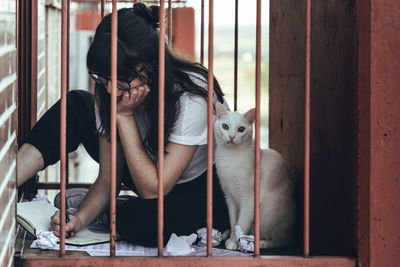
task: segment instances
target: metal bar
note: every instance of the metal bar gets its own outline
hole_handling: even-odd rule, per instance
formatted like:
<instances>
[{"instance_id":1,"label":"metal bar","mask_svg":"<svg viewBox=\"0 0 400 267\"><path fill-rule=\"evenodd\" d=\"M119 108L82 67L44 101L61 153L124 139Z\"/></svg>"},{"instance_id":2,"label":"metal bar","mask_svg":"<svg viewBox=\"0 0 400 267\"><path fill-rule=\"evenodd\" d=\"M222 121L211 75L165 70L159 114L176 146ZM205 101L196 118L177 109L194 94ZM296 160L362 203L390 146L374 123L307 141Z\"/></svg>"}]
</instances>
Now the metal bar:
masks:
<instances>
[{"instance_id":1,"label":"metal bar","mask_svg":"<svg viewBox=\"0 0 400 267\"><path fill-rule=\"evenodd\" d=\"M105 10L105 0L101 0L101 18L105 17L104 16Z\"/></svg>"},{"instance_id":2,"label":"metal bar","mask_svg":"<svg viewBox=\"0 0 400 267\"><path fill-rule=\"evenodd\" d=\"M255 164L254 177L254 236L254 257L260 256L260 245L259 247L260 239L260 198L260 125L260 116L261 100L260 102L261 94L260 88L261 72L261 0L257 0L256 32L256 98L256 108L255 131L255 145L254 154L255 159L254 164Z\"/></svg>"},{"instance_id":3,"label":"metal bar","mask_svg":"<svg viewBox=\"0 0 400 267\"><path fill-rule=\"evenodd\" d=\"M117 96L117 38L118 24L117 16L118 18L117 9L117 0L112 0L112 12L111 35L111 102L111 110L110 129L111 141L110 174L111 178L110 183L110 230L111 228L110 237L110 256L113 257L115 256L116 230L116 159L117 161L116 152L116 130Z\"/></svg>"},{"instance_id":4,"label":"metal bar","mask_svg":"<svg viewBox=\"0 0 400 267\"><path fill-rule=\"evenodd\" d=\"M237 86L238 80L237 76L238 72L238 0L235 0L235 29L234 48L234 111L237 111Z\"/></svg>"},{"instance_id":5,"label":"metal bar","mask_svg":"<svg viewBox=\"0 0 400 267\"><path fill-rule=\"evenodd\" d=\"M157 169L158 187L158 256L161 257L163 256L163 241L164 219L164 184L163 180L164 156L164 106L165 66L165 33L164 12L164 0L160 0L159 19L160 17L159 44L159 77L158 86L159 90L158 95L158 148Z\"/></svg>"},{"instance_id":6,"label":"metal bar","mask_svg":"<svg viewBox=\"0 0 400 267\"><path fill-rule=\"evenodd\" d=\"M310 173L310 58L311 16L311 0L306 0L306 23L305 50L305 134L304 175L304 245L303 243L304 256L309 256L309 203Z\"/></svg>"},{"instance_id":7,"label":"metal bar","mask_svg":"<svg viewBox=\"0 0 400 267\"><path fill-rule=\"evenodd\" d=\"M70 59L70 1L72 0L67 0L67 54L66 67L67 65L66 74L66 83L67 93L70 89L70 83L69 79L70 75L70 69L69 71L70 62L69 57ZM67 177L67 183L68 181L68 175Z\"/></svg>"},{"instance_id":8,"label":"metal bar","mask_svg":"<svg viewBox=\"0 0 400 267\"><path fill-rule=\"evenodd\" d=\"M141 0L143 1L137 0L118 0L118 3L132 3L142 2L146 4L159 4L159 1L157 0ZM83 3L98 3L102 0L72 0L72 2ZM188 1L186 0L174 0L171 2L176 3L184 4ZM111 2L113 0L106 0L107 2Z\"/></svg>"},{"instance_id":9,"label":"metal bar","mask_svg":"<svg viewBox=\"0 0 400 267\"><path fill-rule=\"evenodd\" d=\"M70 89L69 82L70 73L69 69L70 63L69 65L70 51L70 0L67 0L67 38L66 43L67 41L67 45L66 54L67 52L66 61L66 89L68 93ZM69 158L67 153L66 158L66 184L70 183L69 182Z\"/></svg>"},{"instance_id":10,"label":"metal bar","mask_svg":"<svg viewBox=\"0 0 400 267\"><path fill-rule=\"evenodd\" d=\"M200 62L203 66L204 62L204 0L201 0L201 25L200 42Z\"/></svg>"},{"instance_id":11,"label":"metal bar","mask_svg":"<svg viewBox=\"0 0 400 267\"><path fill-rule=\"evenodd\" d=\"M214 32L213 17L213 0L209 0L209 22L208 63L208 105L207 144L207 256L212 256L212 220L213 222L212 213L212 200L213 189L212 185L213 179L213 98L214 88L213 80L214 82L213 69L213 37Z\"/></svg>"},{"instance_id":12,"label":"metal bar","mask_svg":"<svg viewBox=\"0 0 400 267\"><path fill-rule=\"evenodd\" d=\"M66 109L67 100L66 96L67 88L67 80L66 82L67 74L66 64L67 58L67 0L63 0L62 2L61 45L61 89L60 112L60 248L59 255L64 257L65 253L65 237L66 209L66 119L66 115L67 107Z\"/></svg>"},{"instance_id":13,"label":"metal bar","mask_svg":"<svg viewBox=\"0 0 400 267\"><path fill-rule=\"evenodd\" d=\"M57 258L33 256L24 256L19 261L23 267L43 267L66 266L82 267L87 266L107 266L130 267L156 266L171 267L190 266L194 267L209 266L249 267L254 266L284 267L293 266L311 267L313 266L336 267L352 267L356 266L356 262L355 258L326 256L322 257L313 257L307 258L296 256L272 256L252 258L253 257L186 257L144 257L138 256L110 258L104 257L94 257L88 256Z\"/></svg>"},{"instance_id":14,"label":"metal bar","mask_svg":"<svg viewBox=\"0 0 400 267\"><path fill-rule=\"evenodd\" d=\"M60 189L60 183L37 183L37 189ZM66 186L67 189L72 188L91 188L89 187L93 184L87 183L68 183ZM124 185L121 185L121 190L130 190L129 188Z\"/></svg>"},{"instance_id":15,"label":"metal bar","mask_svg":"<svg viewBox=\"0 0 400 267\"><path fill-rule=\"evenodd\" d=\"M19 43L17 56L18 58L18 86L19 90L16 90L18 95L18 143L20 147L23 143L23 141L36 122L37 104L37 99L36 95L37 89L37 50L31 50L37 48L37 9L34 8L35 1L26 1L17 1L19 5L18 25L19 29L18 40ZM36 191L35 183L34 179L30 179L25 184L21 186L19 191L23 190L26 198L29 199L33 197ZM36 42L36 46L33 46L32 42Z\"/></svg>"},{"instance_id":16,"label":"metal bar","mask_svg":"<svg viewBox=\"0 0 400 267\"><path fill-rule=\"evenodd\" d=\"M18 144L21 145L28 134L32 126L30 124L31 120L30 115L30 109L31 103L30 98L31 88L29 85L29 63L30 59L28 49L28 45L30 41L29 37L28 32L30 32L28 27L28 21L30 18L28 4L26 1L20 1L18 8L18 30L19 34L16 35L18 39L18 51L17 55L18 59L18 86L19 90L16 90L18 94L18 140Z\"/></svg>"},{"instance_id":17,"label":"metal bar","mask_svg":"<svg viewBox=\"0 0 400 267\"><path fill-rule=\"evenodd\" d=\"M18 41L17 52L18 65L17 63L18 71L17 75L18 79L18 90L16 90L18 95L18 110L17 117L18 115L17 124L17 135L19 147L23 141L27 134L28 130L31 128L27 124L26 116L26 112L29 106L28 101L26 101L27 95L26 88L24 85L26 78L25 68L26 64L26 51L25 46L26 42L26 38L25 21L27 17L25 13L25 5L24 0L20 2L16 1L18 8L17 16L18 20L17 27L17 32L20 33L16 35ZM24 106L24 109L21 107Z\"/></svg>"},{"instance_id":18,"label":"metal bar","mask_svg":"<svg viewBox=\"0 0 400 267\"><path fill-rule=\"evenodd\" d=\"M172 28L172 22L173 18L172 9L172 0L168 0L168 44L171 49L173 45L172 42L172 33L173 35Z\"/></svg>"}]
</instances>

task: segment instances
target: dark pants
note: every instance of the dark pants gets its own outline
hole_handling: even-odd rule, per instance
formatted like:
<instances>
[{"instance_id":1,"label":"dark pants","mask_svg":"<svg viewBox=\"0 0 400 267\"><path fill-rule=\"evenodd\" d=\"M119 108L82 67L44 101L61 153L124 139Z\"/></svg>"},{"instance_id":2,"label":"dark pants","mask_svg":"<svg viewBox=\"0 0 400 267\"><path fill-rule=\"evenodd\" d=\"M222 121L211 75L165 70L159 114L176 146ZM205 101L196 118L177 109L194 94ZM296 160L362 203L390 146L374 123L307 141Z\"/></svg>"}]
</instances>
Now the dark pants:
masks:
<instances>
[{"instance_id":1,"label":"dark pants","mask_svg":"<svg viewBox=\"0 0 400 267\"><path fill-rule=\"evenodd\" d=\"M176 185L173 189L164 199L164 242L166 243L173 232L178 235L188 235L200 228L206 226L206 171L197 178L189 182ZM96 129L94 105L94 96L88 92L79 90L73 90L67 94L67 152L72 152L82 143L90 156L98 162L99 156L99 144ZM157 199L144 199L133 196L117 209L117 232L125 239L141 245L153 246L157 245ZM58 102L50 108L36 124L25 141L36 147L42 154L44 161L44 168L59 161L60 123L60 104ZM213 195L213 227L221 231L229 229L229 217L224 196L219 184L216 173L214 168ZM136 189L125 162L123 174L123 183L136 193Z\"/></svg>"}]
</instances>

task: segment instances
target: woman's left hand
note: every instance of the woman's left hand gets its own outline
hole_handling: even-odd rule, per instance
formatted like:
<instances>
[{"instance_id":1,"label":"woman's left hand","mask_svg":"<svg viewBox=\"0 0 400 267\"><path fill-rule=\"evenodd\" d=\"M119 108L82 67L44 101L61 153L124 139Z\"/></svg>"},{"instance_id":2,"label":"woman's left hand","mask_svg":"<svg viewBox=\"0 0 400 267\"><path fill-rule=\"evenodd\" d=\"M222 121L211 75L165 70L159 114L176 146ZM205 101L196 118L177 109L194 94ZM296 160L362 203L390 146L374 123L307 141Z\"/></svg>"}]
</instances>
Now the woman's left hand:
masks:
<instances>
[{"instance_id":1,"label":"woman's left hand","mask_svg":"<svg viewBox=\"0 0 400 267\"><path fill-rule=\"evenodd\" d=\"M141 105L150 91L150 89L147 84L143 84L133 88L128 91L123 92L122 97L118 102L117 105L117 112L119 116L130 116L133 114L135 109Z\"/></svg>"}]
</instances>

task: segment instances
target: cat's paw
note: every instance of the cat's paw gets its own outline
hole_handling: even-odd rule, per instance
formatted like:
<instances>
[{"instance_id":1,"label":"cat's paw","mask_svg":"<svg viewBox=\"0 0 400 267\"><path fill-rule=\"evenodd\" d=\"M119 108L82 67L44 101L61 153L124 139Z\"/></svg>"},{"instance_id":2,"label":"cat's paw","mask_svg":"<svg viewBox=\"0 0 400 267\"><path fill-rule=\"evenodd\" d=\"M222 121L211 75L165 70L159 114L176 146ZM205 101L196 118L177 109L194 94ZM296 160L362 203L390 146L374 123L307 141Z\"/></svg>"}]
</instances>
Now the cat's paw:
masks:
<instances>
[{"instance_id":1,"label":"cat's paw","mask_svg":"<svg viewBox=\"0 0 400 267\"><path fill-rule=\"evenodd\" d=\"M230 229L227 229L227 231L226 229L222 235L222 240L227 240L229 238L231 230L230 232Z\"/></svg>"},{"instance_id":2,"label":"cat's paw","mask_svg":"<svg viewBox=\"0 0 400 267\"><path fill-rule=\"evenodd\" d=\"M238 246L237 241L231 240L233 239L228 239L227 241L226 239L225 245L226 249L231 250L237 250Z\"/></svg>"}]
</instances>

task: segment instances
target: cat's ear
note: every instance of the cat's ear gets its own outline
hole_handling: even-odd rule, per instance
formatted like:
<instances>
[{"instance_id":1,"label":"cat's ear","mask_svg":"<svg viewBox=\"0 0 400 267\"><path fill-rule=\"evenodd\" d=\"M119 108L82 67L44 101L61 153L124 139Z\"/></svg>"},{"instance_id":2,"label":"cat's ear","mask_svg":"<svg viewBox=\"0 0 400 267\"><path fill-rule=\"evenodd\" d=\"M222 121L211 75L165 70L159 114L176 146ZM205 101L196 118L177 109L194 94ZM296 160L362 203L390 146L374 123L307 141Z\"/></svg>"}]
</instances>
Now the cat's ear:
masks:
<instances>
[{"instance_id":1,"label":"cat's ear","mask_svg":"<svg viewBox=\"0 0 400 267\"><path fill-rule=\"evenodd\" d=\"M216 114L218 119L222 118L220 117L222 116L228 113L227 112L227 111L223 105L224 104L222 104L219 102L217 102L216 105Z\"/></svg>"},{"instance_id":2,"label":"cat's ear","mask_svg":"<svg viewBox=\"0 0 400 267\"><path fill-rule=\"evenodd\" d=\"M250 124L254 123L255 119L255 108L253 108L251 109L244 114L244 117L248 120Z\"/></svg>"}]
</instances>

